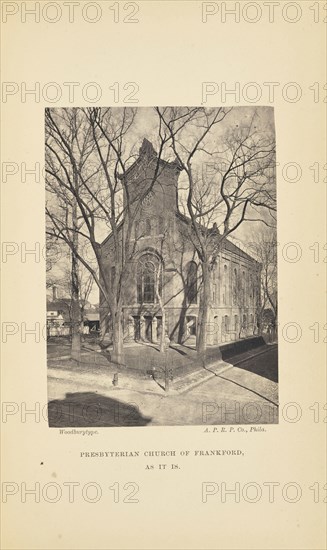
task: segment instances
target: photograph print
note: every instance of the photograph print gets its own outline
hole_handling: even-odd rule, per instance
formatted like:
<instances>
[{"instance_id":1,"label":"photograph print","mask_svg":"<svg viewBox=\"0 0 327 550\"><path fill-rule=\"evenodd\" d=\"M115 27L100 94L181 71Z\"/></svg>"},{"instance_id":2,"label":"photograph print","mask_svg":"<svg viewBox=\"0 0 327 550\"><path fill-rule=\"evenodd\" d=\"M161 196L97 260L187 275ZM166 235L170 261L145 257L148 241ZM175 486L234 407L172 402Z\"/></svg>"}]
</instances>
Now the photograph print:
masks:
<instances>
[{"instance_id":1,"label":"photograph print","mask_svg":"<svg viewBox=\"0 0 327 550\"><path fill-rule=\"evenodd\" d=\"M259 429L261 424L278 424L277 264L276 150L274 109L270 107L117 107L45 108L46 224L47 363L49 427L61 428L127 427L187 425L202 426L212 431L216 425L247 424Z\"/></svg>"}]
</instances>

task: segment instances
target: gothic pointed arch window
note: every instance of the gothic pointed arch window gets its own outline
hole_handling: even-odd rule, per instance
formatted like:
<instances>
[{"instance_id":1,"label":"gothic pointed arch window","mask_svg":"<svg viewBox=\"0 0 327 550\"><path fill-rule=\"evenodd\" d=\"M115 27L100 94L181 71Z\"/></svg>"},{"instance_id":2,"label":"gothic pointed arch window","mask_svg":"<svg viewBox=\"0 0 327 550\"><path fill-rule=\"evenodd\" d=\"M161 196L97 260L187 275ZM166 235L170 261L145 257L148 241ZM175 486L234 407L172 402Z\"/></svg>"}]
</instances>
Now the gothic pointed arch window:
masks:
<instances>
[{"instance_id":1,"label":"gothic pointed arch window","mask_svg":"<svg viewBox=\"0 0 327 550\"><path fill-rule=\"evenodd\" d=\"M242 305L245 305L246 297L246 276L245 271L242 271L242 275L241 290L241 301Z\"/></svg>"},{"instance_id":2,"label":"gothic pointed arch window","mask_svg":"<svg viewBox=\"0 0 327 550\"><path fill-rule=\"evenodd\" d=\"M145 236L146 231L145 220L139 220L141 221L137 222L137 238L141 238Z\"/></svg>"},{"instance_id":3,"label":"gothic pointed arch window","mask_svg":"<svg viewBox=\"0 0 327 550\"><path fill-rule=\"evenodd\" d=\"M233 285L232 289L233 293L233 305L237 305L238 299L238 277L237 270L238 269L234 268L233 273Z\"/></svg>"},{"instance_id":4,"label":"gothic pointed arch window","mask_svg":"<svg viewBox=\"0 0 327 550\"><path fill-rule=\"evenodd\" d=\"M186 271L186 298L188 304L197 304L198 284L198 267L195 261L191 261L187 264Z\"/></svg>"},{"instance_id":5,"label":"gothic pointed arch window","mask_svg":"<svg viewBox=\"0 0 327 550\"><path fill-rule=\"evenodd\" d=\"M243 314L242 323L242 327L245 331L248 327L247 326L247 315L245 314Z\"/></svg>"},{"instance_id":6,"label":"gothic pointed arch window","mask_svg":"<svg viewBox=\"0 0 327 550\"><path fill-rule=\"evenodd\" d=\"M254 295L253 279L252 272L249 277L249 300L250 304L252 304Z\"/></svg>"},{"instance_id":7,"label":"gothic pointed arch window","mask_svg":"<svg viewBox=\"0 0 327 550\"><path fill-rule=\"evenodd\" d=\"M161 235L164 233L164 220L163 216L159 215L158 220L158 234Z\"/></svg>"},{"instance_id":8,"label":"gothic pointed arch window","mask_svg":"<svg viewBox=\"0 0 327 550\"><path fill-rule=\"evenodd\" d=\"M223 269L223 276L222 274L223 279L222 290L223 292L222 297L222 301L223 305L225 305L229 303L229 277L228 268L227 264L224 264Z\"/></svg>"},{"instance_id":9,"label":"gothic pointed arch window","mask_svg":"<svg viewBox=\"0 0 327 550\"><path fill-rule=\"evenodd\" d=\"M162 276L161 263L158 257L154 253L148 252L139 257L137 268L137 301L141 304L149 304L158 302L157 291L161 296L162 292Z\"/></svg>"},{"instance_id":10,"label":"gothic pointed arch window","mask_svg":"<svg viewBox=\"0 0 327 550\"><path fill-rule=\"evenodd\" d=\"M230 316L226 315L223 317L222 324L223 322L222 329L223 327L223 331L226 335L229 331L229 317Z\"/></svg>"},{"instance_id":11,"label":"gothic pointed arch window","mask_svg":"<svg viewBox=\"0 0 327 550\"><path fill-rule=\"evenodd\" d=\"M234 315L234 329L236 333L238 330L238 315Z\"/></svg>"},{"instance_id":12,"label":"gothic pointed arch window","mask_svg":"<svg viewBox=\"0 0 327 550\"><path fill-rule=\"evenodd\" d=\"M252 312L250 315L250 328L253 332L254 326L254 320Z\"/></svg>"}]
</instances>

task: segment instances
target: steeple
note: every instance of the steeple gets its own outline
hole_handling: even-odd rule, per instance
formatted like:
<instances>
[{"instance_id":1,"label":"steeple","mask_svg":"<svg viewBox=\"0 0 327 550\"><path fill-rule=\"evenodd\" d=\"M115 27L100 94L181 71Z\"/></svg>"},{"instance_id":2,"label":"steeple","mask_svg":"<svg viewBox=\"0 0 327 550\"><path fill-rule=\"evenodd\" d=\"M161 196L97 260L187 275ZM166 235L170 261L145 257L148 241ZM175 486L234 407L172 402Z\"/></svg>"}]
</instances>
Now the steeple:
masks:
<instances>
[{"instance_id":1,"label":"steeple","mask_svg":"<svg viewBox=\"0 0 327 550\"><path fill-rule=\"evenodd\" d=\"M151 209L161 215L163 211L170 212L178 210L178 179L181 169L177 159L172 161L168 161L158 157L158 154L150 141L145 136L139 149L139 156L120 178L125 177L125 184L129 189L129 198L132 203L139 198L142 202L142 211L149 207L151 201ZM147 197L147 189L149 192L149 197ZM126 197L124 192L124 202Z\"/></svg>"},{"instance_id":2,"label":"steeple","mask_svg":"<svg viewBox=\"0 0 327 550\"><path fill-rule=\"evenodd\" d=\"M141 146L139 150L140 157L141 156L146 156L149 158L153 157L157 157L157 154L151 142L145 138L144 138Z\"/></svg>"}]
</instances>

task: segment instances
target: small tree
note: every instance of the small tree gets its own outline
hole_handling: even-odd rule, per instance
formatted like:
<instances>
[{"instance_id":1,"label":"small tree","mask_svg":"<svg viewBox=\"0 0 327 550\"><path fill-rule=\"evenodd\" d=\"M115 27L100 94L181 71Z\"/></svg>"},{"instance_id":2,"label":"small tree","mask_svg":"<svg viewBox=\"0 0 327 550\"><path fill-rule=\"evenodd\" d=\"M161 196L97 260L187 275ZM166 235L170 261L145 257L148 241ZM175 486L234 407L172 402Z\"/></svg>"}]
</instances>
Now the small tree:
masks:
<instances>
[{"instance_id":1,"label":"small tree","mask_svg":"<svg viewBox=\"0 0 327 550\"><path fill-rule=\"evenodd\" d=\"M251 249L261 265L260 287L261 291L261 298L258 307L258 316L259 326L262 327L267 309L271 310L271 323L276 328L278 314L277 287L277 244L276 231L275 227L269 228L261 228L252 233L251 243L250 245Z\"/></svg>"}]
</instances>

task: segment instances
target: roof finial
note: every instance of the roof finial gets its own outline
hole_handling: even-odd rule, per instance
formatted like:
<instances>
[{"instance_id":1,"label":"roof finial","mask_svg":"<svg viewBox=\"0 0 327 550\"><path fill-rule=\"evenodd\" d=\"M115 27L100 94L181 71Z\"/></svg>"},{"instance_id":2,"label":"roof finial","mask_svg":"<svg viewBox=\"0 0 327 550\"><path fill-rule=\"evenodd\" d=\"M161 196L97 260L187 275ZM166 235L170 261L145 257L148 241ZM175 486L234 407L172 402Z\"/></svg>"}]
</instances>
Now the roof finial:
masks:
<instances>
[{"instance_id":1,"label":"roof finial","mask_svg":"<svg viewBox=\"0 0 327 550\"><path fill-rule=\"evenodd\" d=\"M141 149L140 147L139 154L141 155L145 155L149 157L157 156L157 154L151 142L144 138L142 144Z\"/></svg>"}]
</instances>

